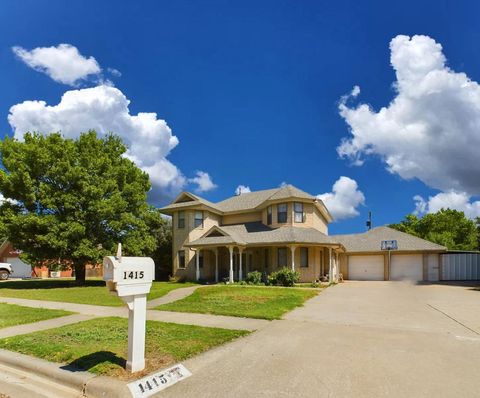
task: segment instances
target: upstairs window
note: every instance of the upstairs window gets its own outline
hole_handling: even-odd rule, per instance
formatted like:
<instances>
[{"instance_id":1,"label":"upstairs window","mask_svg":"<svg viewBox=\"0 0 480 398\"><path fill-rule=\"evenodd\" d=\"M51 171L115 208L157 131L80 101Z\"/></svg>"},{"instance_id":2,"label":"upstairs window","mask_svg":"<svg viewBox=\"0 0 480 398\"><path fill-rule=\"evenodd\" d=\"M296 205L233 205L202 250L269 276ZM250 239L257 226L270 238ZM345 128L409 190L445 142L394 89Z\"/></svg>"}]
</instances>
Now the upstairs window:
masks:
<instances>
[{"instance_id":1,"label":"upstairs window","mask_svg":"<svg viewBox=\"0 0 480 398\"><path fill-rule=\"evenodd\" d=\"M203 211L195 211L194 225L196 229L198 227L203 227L203 223L204 219Z\"/></svg>"},{"instance_id":2,"label":"upstairs window","mask_svg":"<svg viewBox=\"0 0 480 398\"><path fill-rule=\"evenodd\" d=\"M186 268L185 267L185 252L184 250L180 250L179 252L178 250L178 267L182 269Z\"/></svg>"},{"instance_id":3,"label":"upstairs window","mask_svg":"<svg viewBox=\"0 0 480 398\"><path fill-rule=\"evenodd\" d=\"M183 211L179 211L178 213L177 226L180 230L181 229L185 228L185 212Z\"/></svg>"},{"instance_id":4,"label":"upstairs window","mask_svg":"<svg viewBox=\"0 0 480 398\"><path fill-rule=\"evenodd\" d=\"M279 268L288 266L287 265L287 249L285 248L278 248L277 257L277 263Z\"/></svg>"},{"instance_id":5,"label":"upstairs window","mask_svg":"<svg viewBox=\"0 0 480 398\"><path fill-rule=\"evenodd\" d=\"M272 206L268 206L267 209L267 225L271 225L272 223Z\"/></svg>"},{"instance_id":6,"label":"upstairs window","mask_svg":"<svg viewBox=\"0 0 480 398\"><path fill-rule=\"evenodd\" d=\"M303 223L304 221L304 214L303 203L297 202L295 202L294 205L294 221L297 223Z\"/></svg>"},{"instance_id":7,"label":"upstairs window","mask_svg":"<svg viewBox=\"0 0 480 398\"><path fill-rule=\"evenodd\" d=\"M286 223L287 221L287 209L288 207L286 203L282 203L284 204L278 204L277 207L277 222L280 223Z\"/></svg>"},{"instance_id":8,"label":"upstairs window","mask_svg":"<svg viewBox=\"0 0 480 398\"><path fill-rule=\"evenodd\" d=\"M308 267L308 248L306 247L301 247L300 250L300 266L303 267Z\"/></svg>"}]
</instances>

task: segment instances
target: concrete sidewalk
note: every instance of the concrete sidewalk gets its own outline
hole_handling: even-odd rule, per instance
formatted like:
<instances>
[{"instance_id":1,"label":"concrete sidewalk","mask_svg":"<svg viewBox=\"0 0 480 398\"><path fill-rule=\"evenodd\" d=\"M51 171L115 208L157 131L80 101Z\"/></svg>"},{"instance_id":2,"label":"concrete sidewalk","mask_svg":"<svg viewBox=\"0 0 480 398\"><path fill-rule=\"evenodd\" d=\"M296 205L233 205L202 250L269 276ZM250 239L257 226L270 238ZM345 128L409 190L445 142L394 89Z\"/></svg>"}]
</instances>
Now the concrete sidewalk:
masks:
<instances>
[{"instance_id":1,"label":"concrete sidewalk","mask_svg":"<svg viewBox=\"0 0 480 398\"><path fill-rule=\"evenodd\" d=\"M31 333L35 332L59 327L95 318L93 316L81 314L75 314L66 316L54 318L37 322L13 326L1 329L0 330L0 338L4 338Z\"/></svg>"},{"instance_id":2,"label":"concrete sidewalk","mask_svg":"<svg viewBox=\"0 0 480 398\"><path fill-rule=\"evenodd\" d=\"M270 324L267 320L205 314L186 313L154 310L147 310L147 319L151 320L175 323L208 327L215 327L229 329L248 330L250 331L262 328ZM91 317L107 317L111 316L128 318L128 309L125 305L121 307L99 306L61 302L32 300L16 298L0 297L0 302L38 308L57 309L74 312L83 315Z\"/></svg>"},{"instance_id":3,"label":"concrete sidewalk","mask_svg":"<svg viewBox=\"0 0 480 398\"><path fill-rule=\"evenodd\" d=\"M189 287L176 289L171 291L165 295L156 299L147 302L147 308L153 308L157 306L173 302L184 298L192 294L195 290L205 286L199 285Z\"/></svg>"}]
</instances>

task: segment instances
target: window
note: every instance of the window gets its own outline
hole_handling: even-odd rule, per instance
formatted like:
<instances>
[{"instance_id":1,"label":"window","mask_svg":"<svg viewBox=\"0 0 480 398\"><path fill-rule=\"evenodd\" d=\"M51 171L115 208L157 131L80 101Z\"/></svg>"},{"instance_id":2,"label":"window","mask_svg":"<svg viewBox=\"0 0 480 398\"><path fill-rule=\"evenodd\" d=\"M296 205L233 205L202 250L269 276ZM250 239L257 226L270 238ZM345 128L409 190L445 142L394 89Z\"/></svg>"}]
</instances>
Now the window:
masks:
<instances>
[{"instance_id":1,"label":"window","mask_svg":"<svg viewBox=\"0 0 480 398\"><path fill-rule=\"evenodd\" d=\"M185 251L183 250L179 251L178 252L178 268L182 268L183 270L185 267Z\"/></svg>"},{"instance_id":2,"label":"window","mask_svg":"<svg viewBox=\"0 0 480 398\"><path fill-rule=\"evenodd\" d=\"M196 211L195 214L194 224L195 228L198 227L203 227L203 211Z\"/></svg>"},{"instance_id":3,"label":"window","mask_svg":"<svg viewBox=\"0 0 480 398\"><path fill-rule=\"evenodd\" d=\"M294 221L297 223L302 223L304 222L303 203L297 202L295 202L294 205Z\"/></svg>"},{"instance_id":4,"label":"window","mask_svg":"<svg viewBox=\"0 0 480 398\"><path fill-rule=\"evenodd\" d=\"M300 267L308 267L308 248L306 247L301 247L300 250Z\"/></svg>"},{"instance_id":5,"label":"window","mask_svg":"<svg viewBox=\"0 0 480 398\"><path fill-rule=\"evenodd\" d=\"M277 207L277 222L280 223L286 223L287 221L287 204L285 203L283 204L278 204Z\"/></svg>"},{"instance_id":6,"label":"window","mask_svg":"<svg viewBox=\"0 0 480 398\"><path fill-rule=\"evenodd\" d=\"M185 228L185 212L183 211L179 211L178 214L177 226L180 230L181 229Z\"/></svg>"},{"instance_id":7,"label":"window","mask_svg":"<svg viewBox=\"0 0 480 398\"><path fill-rule=\"evenodd\" d=\"M285 248L278 248L277 259L277 263L279 268L282 267L286 267L287 265L287 249Z\"/></svg>"},{"instance_id":8,"label":"window","mask_svg":"<svg viewBox=\"0 0 480 398\"><path fill-rule=\"evenodd\" d=\"M204 262L203 251L197 250L197 255L199 255L199 268L203 268L204 264Z\"/></svg>"},{"instance_id":9,"label":"window","mask_svg":"<svg viewBox=\"0 0 480 398\"><path fill-rule=\"evenodd\" d=\"M267 225L271 225L272 223L272 206L268 206L267 209Z\"/></svg>"},{"instance_id":10,"label":"window","mask_svg":"<svg viewBox=\"0 0 480 398\"><path fill-rule=\"evenodd\" d=\"M265 249L264 258L264 262L265 268L266 270L269 266L269 256L270 252L268 248Z\"/></svg>"}]
</instances>

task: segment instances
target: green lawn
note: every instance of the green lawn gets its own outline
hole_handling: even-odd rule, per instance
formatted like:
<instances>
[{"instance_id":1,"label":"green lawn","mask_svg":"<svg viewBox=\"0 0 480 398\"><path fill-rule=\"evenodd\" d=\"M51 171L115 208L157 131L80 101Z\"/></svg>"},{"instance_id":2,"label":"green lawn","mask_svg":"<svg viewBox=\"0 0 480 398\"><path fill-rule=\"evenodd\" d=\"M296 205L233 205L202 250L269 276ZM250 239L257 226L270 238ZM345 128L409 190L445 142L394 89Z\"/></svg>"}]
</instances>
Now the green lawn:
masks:
<instances>
[{"instance_id":1,"label":"green lawn","mask_svg":"<svg viewBox=\"0 0 480 398\"><path fill-rule=\"evenodd\" d=\"M94 373L125 378L130 377L124 370L127 352L128 330L128 319L109 317L86 321L54 329L4 339L0 340L0 348L6 349L41 358L54 362L65 364L76 369L87 370ZM146 368L141 374L145 374L185 359L249 333L245 331L222 329L151 321L147 321L146 348Z\"/></svg>"},{"instance_id":2,"label":"green lawn","mask_svg":"<svg viewBox=\"0 0 480 398\"><path fill-rule=\"evenodd\" d=\"M104 281L96 279L87 280L85 286L80 287L75 285L74 279L61 279L57 280L47 279L45 280L9 281L0 283L0 296L49 301L54 301L85 304L112 306L120 306L124 304L118 297L108 292ZM162 296L173 290L184 287L193 286L193 283L153 282L151 290L148 296L148 301Z\"/></svg>"},{"instance_id":3,"label":"green lawn","mask_svg":"<svg viewBox=\"0 0 480 398\"><path fill-rule=\"evenodd\" d=\"M2 328L35 322L73 314L69 312L61 310L56 310L32 308L11 304L0 303L0 328Z\"/></svg>"},{"instance_id":4,"label":"green lawn","mask_svg":"<svg viewBox=\"0 0 480 398\"><path fill-rule=\"evenodd\" d=\"M155 309L170 311L204 313L266 319L280 319L283 314L304 303L304 301L318 294L319 290L313 289L237 286L221 286L205 287L197 290L191 295L183 299L167 304L156 307Z\"/></svg>"}]
</instances>

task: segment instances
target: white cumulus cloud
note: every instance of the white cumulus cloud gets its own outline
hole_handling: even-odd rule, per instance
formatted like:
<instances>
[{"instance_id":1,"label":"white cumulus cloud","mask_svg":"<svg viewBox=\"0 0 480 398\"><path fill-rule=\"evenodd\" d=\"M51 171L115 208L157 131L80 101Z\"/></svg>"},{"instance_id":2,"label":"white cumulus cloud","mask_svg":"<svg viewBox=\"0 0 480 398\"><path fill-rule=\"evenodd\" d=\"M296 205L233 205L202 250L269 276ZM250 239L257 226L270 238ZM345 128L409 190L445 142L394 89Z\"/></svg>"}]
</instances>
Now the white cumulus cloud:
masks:
<instances>
[{"instance_id":1,"label":"white cumulus cloud","mask_svg":"<svg viewBox=\"0 0 480 398\"><path fill-rule=\"evenodd\" d=\"M195 184L198 186L194 189L196 193L201 193L209 191L215 189L217 186L212 180L210 175L206 172L201 171L197 171L195 177L188 179L189 183Z\"/></svg>"},{"instance_id":2,"label":"white cumulus cloud","mask_svg":"<svg viewBox=\"0 0 480 398\"><path fill-rule=\"evenodd\" d=\"M428 213L434 213L442 209L452 209L465 212L466 217L473 219L480 216L480 201L474 201L469 195L464 192L449 191L447 192L442 192L433 196L429 196L428 201L418 194L413 198L415 202L415 209L414 214L421 215Z\"/></svg>"},{"instance_id":3,"label":"white cumulus cloud","mask_svg":"<svg viewBox=\"0 0 480 398\"><path fill-rule=\"evenodd\" d=\"M86 57L80 54L77 48L69 44L60 44L56 47L38 47L31 50L27 50L19 46L12 47L13 52L27 65L36 70L44 73L56 81L67 85L76 86L79 82L91 75L97 75L101 73L101 68L94 57Z\"/></svg>"},{"instance_id":4,"label":"white cumulus cloud","mask_svg":"<svg viewBox=\"0 0 480 398\"><path fill-rule=\"evenodd\" d=\"M236 189L235 190L235 195L240 195L244 193L248 193L252 191L251 190L249 186L242 185L238 185Z\"/></svg>"},{"instance_id":5,"label":"white cumulus cloud","mask_svg":"<svg viewBox=\"0 0 480 398\"><path fill-rule=\"evenodd\" d=\"M131 114L129 108L130 101L126 97L118 88L102 85L97 87L75 90L71 90L64 93L59 103L55 105L47 105L45 101L25 101L11 107L8 119L14 131L15 137L21 141L25 132L34 131L46 134L54 132L61 132L65 137L72 138L78 137L80 133L94 128L101 136L112 132L122 138L128 148L126 156L133 161L141 168L150 175L153 188L150 196L152 201L161 202L174 196L185 187L188 181L179 169L166 158L173 148L177 146L179 142L178 138L174 136L166 121L158 118L156 113L150 113L142 112L135 115ZM203 192L214 185L207 173L199 172L192 182L196 183Z\"/></svg>"},{"instance_id":6,"label":"white cumulus cloud","mask_svg":"<svg viewBox=\"0 0 480 398\"><path fill-rule=\"evenodd\" d=\"M354 217L359 215L357 208L365 203L365 197L362 191L358 190L358 185L356 181L346 176L341 176L334 184L332 188L332 192L325 193L317 195L317 198L322 200L336 221Z\"/></svg>"},{"instance_id":7,"label":"white cumulus cloud","mask_svg":"<svg viewBox=\"0 0 480 398\"><path fill-rule=\"evenodd\" d=\"M390 42L391 64L396 74L396 80L393 86L395 90L395 97L389 104L376 111L366 104L355 106L348 105L348 100L359 95L360 89L356 86L350 96L342 98L339 105L340 114L349 126L351 136L345 138L337 149L340 156L351 159L354 164L361 165L367 156L378 155L386 164L388 170L405 179L418 178L429 186L445 192L453 190L471 195L480 195L480 163L478 159L478 149L480 145L480 85L463 73L455 72L447 66L441 45L428 36L415 36L411 37L399 35Z\"/></svg>"}]
</instances>

